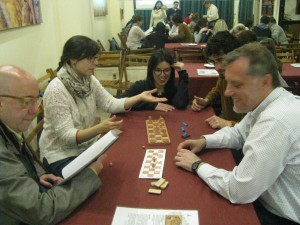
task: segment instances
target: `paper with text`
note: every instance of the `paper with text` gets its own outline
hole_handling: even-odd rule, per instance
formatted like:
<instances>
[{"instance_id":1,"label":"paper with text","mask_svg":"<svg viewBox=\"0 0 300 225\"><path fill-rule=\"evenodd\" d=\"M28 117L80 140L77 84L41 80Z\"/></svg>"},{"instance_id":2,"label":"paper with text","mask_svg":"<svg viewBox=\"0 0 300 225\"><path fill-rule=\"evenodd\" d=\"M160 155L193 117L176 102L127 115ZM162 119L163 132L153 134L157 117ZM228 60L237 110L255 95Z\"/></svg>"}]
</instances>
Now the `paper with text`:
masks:
<instances>
[{"instance_id":1,"label":"paper with text","mask_svg":"<svg viewBox=\"0 0 300 225\"><path fill-rule=\"evenodd\" d=\"M219 75L217 71L214 69L197 69L197 74L201 76L217 76Z\"/></svg>"},{"instance_id":2,"label":"paper with text","mask_svg":"<svg viewBox=\"0 0 300 225\"><path fill-rule=\"evenodd\" d=\"M175 210L153 209L134 208L122 207L117 207L114 216L113 220L112 225L166 225L199 225L198 214L198 210Z\"/></svg>"}]
</instances>

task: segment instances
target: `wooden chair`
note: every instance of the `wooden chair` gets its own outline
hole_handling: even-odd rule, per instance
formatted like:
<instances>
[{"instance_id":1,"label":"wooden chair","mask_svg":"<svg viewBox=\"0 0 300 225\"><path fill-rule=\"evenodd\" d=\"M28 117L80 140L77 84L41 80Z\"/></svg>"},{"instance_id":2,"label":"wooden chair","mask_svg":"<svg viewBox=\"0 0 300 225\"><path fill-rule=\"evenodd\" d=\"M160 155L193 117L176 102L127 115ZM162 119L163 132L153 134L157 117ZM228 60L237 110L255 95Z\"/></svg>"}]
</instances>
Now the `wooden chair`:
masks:
<instances>
[{"instance_id":1,"label":"wooden chair","mask_svg":"<svg viewBox=\"0 0 300 225\"><path fill-rule=\"evenodd\" d=\"M41 161L40 160L39 142L39 138L43 129L44 119L44 114L43 105L42 103L39 107L39 111L35 117L35 121L31 127L26 133L25 137L25 141L27 145L33 156L34 160L38 163L43 167L43 165ZM44 92L50 81L56 77L56 72L49 68L49 69L46 70L46 74L39 78L38 79L38 83L41 95L43 95Z\"/></svg>"},{"instance_id":2,"label":"wooden chair","mask_svg":"<svg viewBox=\"0 0 300 225\"><path fill-rule=\"evenodd\" d=\"M139 54L148 55L152 55L152 53L156 50L153 48L143 48L139 49L134 49L136 50L127 49L127 53L125 54Z\"/></svg>"},{"instance_id":3,"label":"wooden chair","mask_svg":"<svg viewBox=\"0 0 300 225\"><path fill-rule=\"evenodd\" d=\"M118 70L118 77L117 79L109 80L99 80L103 87L105 87L115 89L117 90L117 95L121 94L123 89L124 90L128 89L128 85L126 79L124 82L123 72L124 56L124 50L120 50L122 51L118 51L100 52L98 55L98 62L97 67L102 67L117 68Z\"/></svg>"},{"instance_id":4,"label":"wooden chair","mask_svg":"<svg viewBox=\"0 0 300 225\"><path fill-rule=\"evenodd\" d=\"M202 50L202 49L183 48L182 48L175 48L174 53L176 61L186 62L199 63L203 63L205 62L204 57Z\"/></svg>"},{"instance_id":5,"label":"wooden chair","mask_svg":"<svg viewBox=\"0 0 300 225\"><path fill-rule=\"evenodd\" d=\"M125 52L124 63L123 71L124 75L124 78L127 83L128 86L130 87L132 84L133 83L129 81L128 76L128 69L132 68L133 67L142 67L147 70L148 63L150 58L152 54L152 50L151 52L146 52L142 53L137 50L128 50ZM133 54L133 52L138 52L138 54ZM144 76L143 78L140 79L144 79Z\"/></svg>"},{"instance_id":6,"label":"wooden chair","mask_svg":"<svg viewBox=\"0 0 300 225\"><path fill-rule=\"evenodd\" d=\"M294 56L294 52L293 50L283 49L282 51L278 51L277 49L276 55L279 60L283 63L294 63L296 61Z\"/></svg>"},{"instance_id":7,"label":"wooden chair","mask_svg":"<svg viewBox=\"0 0 300 225\"><path fill-rule=\"evenodd\" d=\"M102 51L106 51L103 45L100 40L97 40L98 45L100 46L100 50Z\"/></svg>"},{"instance_id":8,"label":"wooden chair","mask_svg":"<svg viewBox=\"0 0 300 225\"><path fill-rule=\"evenodd\" d=\"M119 35L118 36L120 40L121 44L121 48L125 49L129 49L126 44L127 38L127 36L122 32L117 34Z\"/></svg>"}]
</instances>

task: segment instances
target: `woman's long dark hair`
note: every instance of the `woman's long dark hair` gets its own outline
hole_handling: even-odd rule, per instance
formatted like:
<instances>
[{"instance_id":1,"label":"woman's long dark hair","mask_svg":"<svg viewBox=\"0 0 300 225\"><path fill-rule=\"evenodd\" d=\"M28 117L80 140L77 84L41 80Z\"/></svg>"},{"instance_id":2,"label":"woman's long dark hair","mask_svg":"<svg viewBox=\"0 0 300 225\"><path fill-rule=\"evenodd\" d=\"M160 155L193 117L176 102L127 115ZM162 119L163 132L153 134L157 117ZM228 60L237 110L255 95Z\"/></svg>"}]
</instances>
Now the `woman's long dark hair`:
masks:
<instances>
[{"instance_id":1,"label":"woman's long dark hair","mask_svg":"<svg viewBox=\"0 0 300 225\"><path fill-rule=\"evenodd\" d=\"M64 46L62 55L57 69L58 72L60 68L62 68L65 63L66 63L70 64L70 60L72 59L81 60L86 58L90 58L94 57L97 53L99 53L100 48L96 41L93 40L88 37L79 35L71 37L67 42L66 42Z\"/></svg>"},{"instance_id":2,"label":"woman's long dark hair","mask_svg":"<svg viewBox=\"0 0 300 225\"><path fill-rule=\"evenodd\" d=\"M156 1L156 2L153 9L156 10L154 9L158 9L156 7L157 3L161 3L161 6L163 6L163 2L161 1Z\"/></svg>"},{"instance_id":3,"label":"woman's long dark hair","mask_svg":"<svg viewBox=\"0 0 300 225\"><path fill-rule=\"evenodd\" d=\"M147 77L146 79L152 88L155 88L154 71L158 65L159 64L163 62L167 62L171 66L174 62L174 60L172 56L165 50L160 49L154 52L150 58L148 64L147 73ZM173 67L171 67L171 68L171 72L170 77L165 86L164 89L165 96L169 99L170 98L176 93L175 80L175 71Z\"/></svg>"}]
</instances>

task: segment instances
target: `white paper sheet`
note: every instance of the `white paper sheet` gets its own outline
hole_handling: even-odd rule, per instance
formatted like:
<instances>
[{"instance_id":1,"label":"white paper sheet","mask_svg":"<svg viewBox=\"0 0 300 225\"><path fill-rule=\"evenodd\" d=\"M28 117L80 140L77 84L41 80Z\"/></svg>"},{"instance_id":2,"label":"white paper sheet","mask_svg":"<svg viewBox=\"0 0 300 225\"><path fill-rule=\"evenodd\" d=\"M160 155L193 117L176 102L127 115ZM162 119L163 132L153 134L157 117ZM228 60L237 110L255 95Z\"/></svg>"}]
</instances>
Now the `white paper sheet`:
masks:
<instances>
[{"instance_id":1,"label":"white paper sheet","mask_svg":"<svg viewBox=\"0 0 300 225\"><path fill-rule=\"evenodd\" d=\"M123 132L115 128L115 130L110 131L102 137L82 153L66 166L63 168L62 173L64 180L61 184L65 182L75 175L88 165L94 160L101 155L105 153L108 149L119 137L118 135Z\"/></svg>"},{"instance_id":2,"label":"white paper sheet","mask_svg":"<svg viewBox=\"0 0 300 225\"><path fill-rule=\"evenodd\" d=\"M113 220L112 225L163 225L173 224L190 225L199 225L198 216L198 210L175 210L153 209L132 208L124 207L117 207L114 216Z\"/></svg>"},{"instance_id":3,"label":"white paper sheet","mask_svg":"<svg viewBox=\"0 0 300 225\"><path fill-rule=\"evenodd\" d=\"M197 69L197 74L200 76L217 76L219 75L217 71L214 69Z\"/></svg>"},{"instance_id":4,"label":"white paper sheet","mask_svg":"<svg viewBox=\"0 0 300 225\"><path fill-rule=\"evenodd\" d=\"M295 63L290 65L293 67L295 67L299 68L300 67L300 63Z\"/></svg>"}]
</instances>

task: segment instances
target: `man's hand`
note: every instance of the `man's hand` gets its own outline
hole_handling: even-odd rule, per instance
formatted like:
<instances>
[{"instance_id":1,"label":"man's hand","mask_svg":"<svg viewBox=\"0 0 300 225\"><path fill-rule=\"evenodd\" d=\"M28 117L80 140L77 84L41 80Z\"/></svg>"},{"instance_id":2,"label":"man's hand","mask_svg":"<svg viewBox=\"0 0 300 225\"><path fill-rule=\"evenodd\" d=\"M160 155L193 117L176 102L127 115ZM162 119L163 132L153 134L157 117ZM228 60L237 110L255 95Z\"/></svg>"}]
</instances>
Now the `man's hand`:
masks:
<instances>
[{"instance_id":1,"label":"man's hand","mask_svg":"<svg viewBox=\"0 0 300 225\"><path fill-rule=\"evenodd\" d=\"M175 107L174 106L162 103L158 103L158 104L155 109L157 111L162 111L166 112L175 110Z\"/></svg>"},{"instance_id":2,"label":"man's hand","mask_svg":"<svg viewBox=\"0 0 300 225\"><path fill-rule=\"evenodd\" d=\"M100 156L96 161L92 163L89 167L90 168L98 175L99 175L103 168L103 162L104 160L107 156L108 155L104 154Z\"/></svg>"},{"instance_id":3,"label":"man's hand","mask_svg":"<svg viewBox=\"0 0 300 225\"><path fill-rule=\"evenodd\" d=\"M220 128L226 127L227 126L231 127L232 125L231 121L225 120L217 116L213 116L205 120L211 127L215 129Z\"/></svg>"},{"instance_id":4,"label":"man's hand","mask_svg":"<svg viewBox=\"0 0 300 225\"><path fill-rule=\"evenodd\" d=\"M187 140L179 144L177 148L178 151L183 149L185 150L189 150L194 153L198 153L199 152L203 149L205 148L206 144L206 139L203 137L199 138L201 139L189 140Z\"/></svg>"},{"instance_id":5,"label":"man's hand","mask_svg":"<svg viewBox=\"0 0 300 225\"><path fill-rule=\"evenodd\" d=\"M194 95L194 99L192 103L192 107L191 107L193 111L200 111L205 108L208 104L208 99L205 98L205 99L195 96Z\"/></svg>"},{"instance_id":6,"label":"man's hand","mask_svg":"<svg viewBox=\"0 0 300 225\"><path fill-rule=\"evenodd\" d=\"M192 164L197 161L201 159L192 152L188 150L184 149L179 149L175 157L176 165L183 168L184 169L188 171L192 172Z\"/></svg>"},{"instance_id":7,"label":"man's hand","mask_svg":"<svg viewBox=\"0 0 300 225\"><path fill-rule=\"evenodd\" d=\"M157 89L152 89L154 90L146 91L142 92L140 95L141 101L152 102L164 102L168 101L167 98L160 98L152 96L153 93L157 92Z\"/></svg>"},{"instance_id":8,"label":"man's hand","mask_svg":"<svg viewBox=\"0 0 300 225\"><path fill-rule=\"evenodd\" d=\"M40 184L41 184L46 187L50 188L56 185L57 185L64 180L63 178L56 176L52 174L43 174L40 178Z\"/></svg>"}]
</instances>

